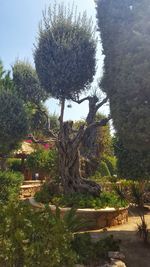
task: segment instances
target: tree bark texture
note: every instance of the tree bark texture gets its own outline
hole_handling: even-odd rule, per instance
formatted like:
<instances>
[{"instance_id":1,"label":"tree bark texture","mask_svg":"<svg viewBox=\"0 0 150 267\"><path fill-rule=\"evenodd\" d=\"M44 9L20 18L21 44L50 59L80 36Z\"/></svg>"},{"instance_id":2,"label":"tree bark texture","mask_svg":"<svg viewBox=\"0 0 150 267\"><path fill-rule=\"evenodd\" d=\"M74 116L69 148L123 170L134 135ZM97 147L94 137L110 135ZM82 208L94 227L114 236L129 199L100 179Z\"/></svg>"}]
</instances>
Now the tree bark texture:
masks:
<instances>
[{"instance_id":1,"label":"tree bark texture","mask_svg":"<svg viewBox=\"0 0 150 267\"><path fill-rule=\"evenodd\" d=\"M95 123L95 127L93 127L87 128L86 134L84 135L84 139L82 140L82 144L85 152L87 153L87 158L89 158L89 159L94 157L96 158L100 156L100 148L97 142L98 132L98 128ZM106 103L108 99L107 97L102 100L104 101L99 102L99 100L97 96L95 95L93 96L88 98L89 104L89 111L86 120L87 126L89 126L95 122L96 114L98 110L101 106Z\"/></svg>"},{"instance_id":2,"label":"tree bark texture","mask_svg":"<svg viewBox=\"0 0 150 267\"><path fill-rule=\"evenodd\" d=\"M81 126L77 134L75 135L74 135L72 130L73 122L69 121L63 123L63 126L60 132L59 137L58 143L57 143L59 155L59 159L60 175L62 180L62 184L64 189L64 193L66 194L79 193L87 193L91 194L95 196L99 196L101 191L101 187L93 181L88 180L81 177L80 164L80 154L79 150L81 142L84 136L85 132L84 126Z\"/></svg>"},{"instance_id":3,"label":"tree bark texture","mask_svg":"<svg viewBox=\"0 0 150 267\"><path fill-rule=\"evenodd\" d=\"M87 177L94 174L97 169L98 168L101 154L101 147L99 142L98 139L100 132L100 127L91 127L93 128L88 128L85 135L84 136L80 150L82 156L84 157L85 161L85 165L87 166L84 173L85 175L85 177ZM97 112L100 107L107 102L108 98L107 97L105 98L100 102L96 95L89 97L85 100L88 100L89 104L89 110L86 120L87 127L88 126L95 122L96 114Z\"/></svg>"}]
</instances>

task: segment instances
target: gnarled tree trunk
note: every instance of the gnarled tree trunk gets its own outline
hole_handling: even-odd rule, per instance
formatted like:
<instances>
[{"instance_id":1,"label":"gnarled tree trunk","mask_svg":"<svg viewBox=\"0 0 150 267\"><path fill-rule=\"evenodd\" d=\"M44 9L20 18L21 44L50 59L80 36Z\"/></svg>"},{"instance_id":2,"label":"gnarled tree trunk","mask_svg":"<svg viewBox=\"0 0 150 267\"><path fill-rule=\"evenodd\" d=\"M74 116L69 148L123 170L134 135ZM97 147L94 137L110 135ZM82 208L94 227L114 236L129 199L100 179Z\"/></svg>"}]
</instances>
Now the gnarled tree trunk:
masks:
<instances>
[{"instance_id":1,"label":"gnarled tree trunk","mask_svg":"<svg viewBox=\"0 0 150 267\"><path fill-rule=\"evenodd\" d=\"M100 133L100 127L91 127L86 130L86 134L84 134L84 138L82 140L82 144L80 150L81 154L84 158L85 163L86 167L84 173L85 177L87 177L93 175L97 169L98 168L101 154L101 149L100 144L98 140L98 137ZM107 97L105 98L100 102L96 95L93 96L85 98L88 100L89 104L89 110L88 114L86 118L86 122L87 126L91 125L95 121L96 115L97 112L100 107L107 102L108 98Z\"/></svg>"},{"instance_id":2,"label":"gnarled tree trunk","mask_svg":"<svg viewBox=\"0 0 150 267\"><path fill-rule=\"evenodd\" d=\"M88 180L81 177L80 166L80 155L79 148L83 137L85 132L84 126L81 126L78 132L75 137L73 134L72 128L73 122L64 122L60 131L58 143L59 159L60 175L62 180L62 184L64 189L64 193L67 194L78 192L79 193L88 193L97 196L99 196L101 191L101 187L93 181Z\"/></svg>"}]
</instances>

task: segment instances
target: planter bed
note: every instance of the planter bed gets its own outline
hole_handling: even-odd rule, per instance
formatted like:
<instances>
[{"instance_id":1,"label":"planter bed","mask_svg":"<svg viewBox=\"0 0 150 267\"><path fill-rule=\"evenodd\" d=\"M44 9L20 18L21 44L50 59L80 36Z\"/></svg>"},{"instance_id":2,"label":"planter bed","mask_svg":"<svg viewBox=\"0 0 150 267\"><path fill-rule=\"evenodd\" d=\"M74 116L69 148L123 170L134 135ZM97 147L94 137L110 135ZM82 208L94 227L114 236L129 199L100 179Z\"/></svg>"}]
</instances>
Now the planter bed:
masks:
<instances>
[{"instance_id":1,"label":"planter bed","mask_svg":"<svg viewBox=\"0 0 150 267\"><path fill-rule=\"evenodd\" d=\"M128 220L128 207L124 207L122 208L114 209L116 208L95 209L90 209L92 208L86 209L77 209L77 211L76 212L79 217L87 219L87 221L90 220L88 221L92 220L92 227L91 224L88 228L87 226L82 230L89 230L102 229L102 228L114 226L123 224L127 222ZM34 206L36 208L40 208L44 207L44 204L39 203L34 200L34 198L30 198L29 200L30 204ZM69 208L60 208L62 216L68 211L71 209ZM56 207L54 205L50 205L51 210L54 211L55 211Z\"/></svg>"}]
</instances>

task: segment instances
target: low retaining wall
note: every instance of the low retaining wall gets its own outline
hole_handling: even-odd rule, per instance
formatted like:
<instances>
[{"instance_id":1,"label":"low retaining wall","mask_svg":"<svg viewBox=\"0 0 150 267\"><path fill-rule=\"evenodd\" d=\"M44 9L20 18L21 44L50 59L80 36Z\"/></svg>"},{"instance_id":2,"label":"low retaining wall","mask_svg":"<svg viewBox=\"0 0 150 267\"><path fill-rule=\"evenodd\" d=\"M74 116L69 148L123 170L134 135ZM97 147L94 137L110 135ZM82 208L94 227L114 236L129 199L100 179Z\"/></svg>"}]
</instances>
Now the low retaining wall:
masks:
<instances>
[{"instance_id":1,"label":"low retaining wall","mask_svg":"<svg viewBox=\"0 0 150 267\"><path fill-rule=\"evenodd\" d=\"M96 210L91 209L87 210L77 210L77 214L80 216L78 217L87 218L95 223L94 224L91 228L92 229L100 229L102 228L114 226L126 223L128 220L128 208L122 208L118 209L112 208L108 208L104 209L100 209Z\"/></svg>"},{"instance_id":2,"label":"low retaining wall","mask_svg":"<svg viewBox=\"0 0 150 267\"><path fill-rule=\"evenodd\" d=\"M76 213L80 218L84 218L88 221L90 221L93 223L89 226L83 227L83 230L92 230L101 229L107 227L115 226L126 223L128 220L128 207L124 207L126 208L121 208L117 209L113 208L97 209L98 210L92 209L77 209ZM35 198L30 198L29 200L32 205L37 208L41 208L45 206L44 205L36 202L34 199ZM68 211L71 209L69 208L60 208L62 216ZM56 207L54 205L50 205L52 211L55 211Z\"/></svg>"},{"instance_id":3,"label":"low retaining wall","mask_svg":"<svg viewBox=\"0 0 150 267\"><path fill-rule=\"evenodd\" d=\"M40 191L42 184L41 182L35 181L27 181L29 182L25 182L21 187L20 196L22 199L29 198L34 196L36 192Z\"/></svg>"}]
</instances>

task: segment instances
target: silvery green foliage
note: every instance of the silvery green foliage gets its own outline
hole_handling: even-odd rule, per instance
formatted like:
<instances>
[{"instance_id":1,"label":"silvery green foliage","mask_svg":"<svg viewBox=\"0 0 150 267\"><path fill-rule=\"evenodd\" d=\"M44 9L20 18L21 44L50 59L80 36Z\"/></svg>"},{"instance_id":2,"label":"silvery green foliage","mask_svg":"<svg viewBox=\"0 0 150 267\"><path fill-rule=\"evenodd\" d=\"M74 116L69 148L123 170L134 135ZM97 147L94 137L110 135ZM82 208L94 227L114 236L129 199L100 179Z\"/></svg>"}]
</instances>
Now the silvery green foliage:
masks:
<instances>
[{"instance_id":1,"label":"silvery green foliage","mask_svg":"<svg viewBox=\"0 0 150 267\"><path fill-rule=\"evenodd\" d=\"M82 15L77 15L76 9L72 8L65 8L64 5L57 5L55 4L52 9L51 5L48 10L43 15L43 20L39 28L38 40L34 52L34 57L37 73L42 86L49 93L54 97L58 99L71 99L80 93L92 82L95 71L96 59L95 61L96 45L95 32L91 20L87 19L86 13Z\"/></svg>"}]
</instances>

